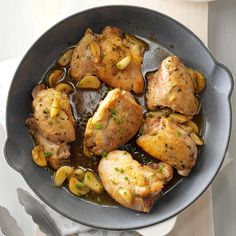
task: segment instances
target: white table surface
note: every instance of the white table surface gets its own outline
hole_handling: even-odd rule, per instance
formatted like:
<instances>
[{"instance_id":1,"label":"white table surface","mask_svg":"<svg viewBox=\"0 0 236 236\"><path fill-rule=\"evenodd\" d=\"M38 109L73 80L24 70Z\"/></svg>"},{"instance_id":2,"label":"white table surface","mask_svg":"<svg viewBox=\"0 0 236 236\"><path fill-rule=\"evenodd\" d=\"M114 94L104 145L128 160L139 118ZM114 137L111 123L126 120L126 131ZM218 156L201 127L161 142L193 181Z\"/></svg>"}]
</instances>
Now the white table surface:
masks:
<instances>
[{"instance_id":1,"label":"white table surface","mask_svg":"<svg viewBox=\"0 0 236 236\"><path fill-rule=\"evenodd\" d=\"M91 0L83 1L76 1L50 0L50 2L46 0L32 0L18 1L10 0L8 1L0 0L1 5L0 12L0 20L3 15L5 20L0 22L0 26L3 31L0 40L0 61L12 56L22 55L37 37L53 24L64 16L72 12L76 12L94 6L111 4L124 4L144 6L167 14L171 16L184 24L199 36L205 44L207 44L208 8L207 3L196 3L186 2L182 0L156 0L144 1L138 0L114 1L97 1ZM214 235L213 219L212 218L211 193L210 188L191 206L181 213L178 217L176 225L172 232L168 235L174 236L197 235L209 236ZM21 176L7 165L5 161L1 156L0 174L1 172L0 187L5 190L0 192L0 205L6 206L17 220L20 226L24 229L26 236L32 236L35 228L30 217L26 215L22 207L15 209L15 204L18 204L15 189L19 186L29 191L30 190ZM3 140L1 138L0 149ZM36 235L41 235L38 231ZM10 8L11 14L8 13ZM4 62L2 68L4 67Z\"/></svg>"}]
</instances>

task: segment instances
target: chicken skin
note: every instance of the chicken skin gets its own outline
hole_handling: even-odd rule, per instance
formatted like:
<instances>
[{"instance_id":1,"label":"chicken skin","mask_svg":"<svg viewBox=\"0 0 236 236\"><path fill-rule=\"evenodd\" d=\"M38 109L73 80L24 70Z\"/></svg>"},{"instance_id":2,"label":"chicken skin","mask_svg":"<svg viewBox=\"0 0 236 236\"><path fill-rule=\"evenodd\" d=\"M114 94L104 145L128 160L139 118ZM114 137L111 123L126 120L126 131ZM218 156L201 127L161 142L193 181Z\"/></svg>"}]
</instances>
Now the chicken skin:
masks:
<instances>
[{"instance_id":1,"label":"chicken skin","mask_svg":"<svg viewBox=\"0 0 236 236\"><path fill-rule=\"evenodd\" d=\"M132 156L127 151L114 150L107 155L107 157L101 159L98 168L99 175L105 189L110 196L120 204L125 207L138 211L145 212L150 212L151 208L158 197L164 185L173 178L173 171L172 167L162 162L158 163L154 163L150 165L142 165L132 158Z\"/></svg>"},{"instance_id":2,"label":"chicken skin","mask_svg":"<svg viewBox=\"0 0 236 236\"><path fill-rule=\"evenodd\" d=\"M141 71L141 66L145 50L147 46L145 43L132 36L123 33L119 28L107 26L100 35L95 33L90 29L87 29L84 36L77 45L72 56L70 73L73 79L79 81L87 75L94 75L96 76L110 86L114 88L120 88L129 91L133 90L136 93L142 93L144 88L144 80ZM120 68L116 64L125 58L131 59L129 63L125 67Z\"/></svg>"},{"instance_id":3,"label":"chicken skin","mask_svg":"<svg viewBox=\"0 0 236 236\"><path fill-rule=\"evenodd\" d=\"M60 166L68 164L70 161L70 146L66 143L62 143L56 144L50 141L46 138L40 133L38 131L33 119L30 117L27 121L27 124L33 137L34 137L35 143L36 145L40 145L43 149L45 154L48 155L47 160L50 166L54 169L58 169Z\"/></svg>"},{"instance_id":4,"label":"chicken skin","mask_svg":"<svg viewBox=\"0 0 236 236\"><path fill-rule=\"evenodd\" d=\"M190 128L183 124L180 124L170 119L163 116L159 117L155 116L151 118L147 117L144 123L143 129L143 133L136 141L137 145L139 146L146 152L152 156L168 164L173 167L177 170L179 174L184 176L188 175L191 170L195 164L197 157L197 144L195 140L196 135L194 133Z\"/></svg>"},{"instance_id":5,"label":"chicken skin","mask_svg":"<svg viewBox=\"0 0 236 236\"><path fill-rule=\"evenodd\" d=\"M142 123L142 119L143 115L142 107L137 103L131 93L117 88L113 90L108 93L104 100L101 101L97 110L93 116L88 121L85 132L84 139L84 150L85 154L90 155L94 154L97 155L101 155L117 148L124 144L136 134Z\"/></svg>"},{"instance_id":6,"label":"chicken skin","mask_svg":"<svg viewBox=\"0 0 236 236\"><path fill-rule=\"evenodd\" d=\"M53 89L46 89L39 92L33 101L34 118L35 118L38 128L39 132L43 134L46 138L55 143L67 142L71 142L75 140L75 121L73 117L69 100L66 94L57 91ZM53 100L55 98L57 98L59 103L59 111L56 117L50 117L50 110L52 106Z\"/></svg>"},{"instance_id":7,"label":"chicken skin","mask_svg":"<svg viewBox=\"0 0 236 236\"><path fill-rule=\"evenodd\" d=\"M26 123L37 144L43 146L45 153L49 153L50 157L48 161L51 166L56 169L69 161L70 152L68 143L75 140L75 121L73 117L69 100L66 94L56 91L53 89L43 89L40 85L34 89L32 93L34 99L32 105L33 103L33 115L28 119L27 119ZM57 110L57 114L53 117L51 117L51 110L52 108ZM56 108L54 102L56 98L58 103Z\"/></svg>"},{"instance_id":8,"label":"chicken skin","mask_svg":"<svg viewBox=\"0 0 236 236\"><path fill-rule=\"evenodd\" d=\"M197 98L194 94L194 85L195 81L190 75L188 70L178 57L174 56L170 56L163 60L157 72L148 75L147 78L148 87L146 96L147 104L148 109L154 109L159 106L164 107L168 107L177 112L187 115L191 116L196 115L198 111L199 103Z\"/></svg>"}]
</instances>

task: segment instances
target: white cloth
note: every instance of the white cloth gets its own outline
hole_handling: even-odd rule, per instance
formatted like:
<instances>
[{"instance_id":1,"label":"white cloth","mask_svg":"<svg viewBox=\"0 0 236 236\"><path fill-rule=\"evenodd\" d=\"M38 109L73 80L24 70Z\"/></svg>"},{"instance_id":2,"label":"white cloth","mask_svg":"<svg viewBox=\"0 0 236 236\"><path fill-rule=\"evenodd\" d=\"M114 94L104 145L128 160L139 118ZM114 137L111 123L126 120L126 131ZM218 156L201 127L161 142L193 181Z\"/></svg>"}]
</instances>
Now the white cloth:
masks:
<instances>
[{"instance_id":1,"label":"white cloth","mask_svg":"<svg viewBox=\"0 0 236 236\"><path fill-rule=\"evenodd\" d=\"M8 93L11 82L15 72L16 68L20 61L20 58L14 58L16 59L7 60L3 62L0 63L1 78L0 81L0 123L5 130L5 112L7 100Z\"/></svg>"}]
</instances>

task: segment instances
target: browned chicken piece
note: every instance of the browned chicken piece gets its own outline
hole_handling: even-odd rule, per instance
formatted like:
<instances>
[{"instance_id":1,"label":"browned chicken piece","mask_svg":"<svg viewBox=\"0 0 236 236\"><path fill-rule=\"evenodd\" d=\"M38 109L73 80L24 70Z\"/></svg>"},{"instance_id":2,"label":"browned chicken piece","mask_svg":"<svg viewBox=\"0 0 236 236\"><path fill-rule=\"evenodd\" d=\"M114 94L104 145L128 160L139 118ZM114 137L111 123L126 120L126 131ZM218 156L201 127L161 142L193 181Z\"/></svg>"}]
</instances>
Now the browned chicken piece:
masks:
<instances>
[{"instance_id":1,"label":"browned chicken piece","mask_svg":"<svg viewBox=\"0 0 236 236\"><path fill-rule=\"evenodd\" d=\"M174 56L170 56L163 60L157 72L148 75L147 78L148 88L146 96L148 109L153 109L159 106L168 107L177 112L187 115L194 115L198 112L199 104L197 97L194 94L194 86L196 82L190 75L188 70L178 57Z\"/></svg>"},{"instance_id":2,"label":"browned chicken piece","mask_svg":"<svg viewBox=\"0 0 236 236\"><path fill-rule=\"evenodd\" d=\"M44 84L38 84L38 85L34 87L32 91L32 95L33 99L35 99L37 95L40 91L47 89L46 88Z\"/></svg>"},{"instance_id":3,"label":"browned chicken piece","mask_svg":"<svg viewBox=\"0 0 236 236\"><path fill-rule=\"evenodd\" d=\"M197 144L195 140L196 135L191 129L183 124L180 124L169 118L155 116L151 118L147 117L144 123L143 130L143 134L137 139L136 143L146 152L152 156L170 165L176 169L180 175L187 176L195 164L197 157Z\"/></svg>"},{"instance_id":4,"label":"browned chicken piece","mask_svg":"<svg viewBox=\"0 0 236 236\"><path fill-rule=\"evenodd\" d=\"M27 121L27 124L30 129L30 131L35 140L36 144L37 145L41 145L43 148L45 155L50 166L54 169L58 169L60 166L68 164L70 161L70 148L68 144L64 143L56 144L50 141L46 138L40 133L38 131L33 118L29 118Z\"/></svg>"},{"instance_id":5,"label":"browned chicken piece","mask_svg":"<svg viewBox=\"0 0 236 236\"><path fill-rule=\"evenodd\" d=\"M104 100L101 101L97 110L93 116L88 121L85 132L84 139L84 150L85 154L90 155L90 154L101 155L117 148L124 144L136 134L142 123L143 112L141 106L137 104L134 98L130 92L122 90L117 88L109 92L108 93Z\"/></svg>"},{"instance_id":6,"label":"browned chicken piece","mask_svg":"<svg viewBox=\"0 0 236 236\"><path fill-rule=\"evenodd\" d=\"M46 89L39 92L33 101L33 108L35 121L38 129L40 133L52 142L56 143L67 142L71 142L75 140L75 121L73 117L70 103L67 95L63 93L57 91L53 89ZM54 98L58 100L58 113L55 117L51 117L50 114L51 107L53 106L53 102Z\"/></svg>"},{"instance_id":7,"label":"browned chicken piece","mask_svg":"<svg viewBox=\"0 0 236 236\"><path fill-rule=\"evenodd\" d=\"M31 92L34 98L33 103L33 114L26 122L27 126L28 126L31 133L35 140L37 145L42 145L46 154L49 156L48 161L51 166L55 169L59 168L62 165L69 162L70 151L69 150L69 146L67 143L71 142L75 140L75 121L73 117L70 104L67 95L57 91L53 89L45 89L39 85ZM54 103L56 99L57 103Z\"/></svg>"},{"instance_id":8,"label":"browned chicken piece","mask_svg":"<svg viewBox=\"0 0 236 236\"><path fill-rule=\"evenodd\" d=\"M115 200L123 206L137 211L146 212L150 212L151 209L154 203L157 199L162 189L166 183L172 179L173 175L173 171L172 167L162 162L158 163L154 163L150 165L142 165L132 158L132 157L129 153L125 151L116 150L109 153L106 157L101 159L98 168L99 175L103 185L108 194Z\"/></svg>"},{"instance_id":9,"label":"browned chicken piece","mask_svg":"<svg viewBox=\"0 0 236 236\"><path fill-rule=\"evenodd\" d=\"M75 48L71 62L70 74L75 80L79 81L87 75L94 75L98 77L107 84L114 88L121 88L128 91L132 90L136 93L142 93L144 88L144 80L141 72L141 68L144 52L147 46L145 43L130 35L126 34L116 27L106 26L102 33L103 34L96 34L91 29L87 29L84 36ZM127 59L121 63L124 66L116 65L120 61L125 58Z\"/></svg>"}]
</instances>

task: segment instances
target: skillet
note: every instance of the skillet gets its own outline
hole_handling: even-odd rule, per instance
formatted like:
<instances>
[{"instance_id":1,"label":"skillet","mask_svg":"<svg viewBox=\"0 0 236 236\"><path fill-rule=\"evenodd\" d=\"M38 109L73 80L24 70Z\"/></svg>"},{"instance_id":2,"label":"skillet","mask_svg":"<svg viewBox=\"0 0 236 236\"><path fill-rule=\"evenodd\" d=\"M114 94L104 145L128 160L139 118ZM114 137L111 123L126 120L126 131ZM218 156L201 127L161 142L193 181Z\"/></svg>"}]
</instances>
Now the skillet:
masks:
<instances>
[{"instance_id":1,"label":"skillet","mask_svg":"<svg viewBox=\"0 0 236 236\"><path fill-rule=\"evenodd\" d=\"M21 174L34 192L48 205L66 217L83 224L103 229L124 230L136 229L156 224L175 216L196 200L208 187L221 167L229 141L231 125L231 112L230 97L233 87L233 80L230 71L223 65L215 60L213 56L200 40L189 30L178 22L163 14L143 8L131 6L105 6L84 11L71 16L55 25L39 38L26 54L15 73L8 96L6 122L8 136L5 145L5 156L9 165ZM155 40L166 49L179 56L189 66L201 71L206 76L206 87L201 96L203 119L203 137L205 144L201 150L196 165L190 175L179 182L177 186L166 193L155 205L149 214L132 211L119 206L114 207L100 205L83 200L70 194L63 188L52 188L53 180L49 172L37 167L31 160L31 151L33 147L33 142L25 126L25 120L30 116L32 99L30 94L33 87L41 80L48 68L57 57L71 45L75 44L81 39L86 28L90 27L96 32L101 32L102 28L107 25L117 26L130 33L149 40Z\"/></svg>"}]
</instances>

